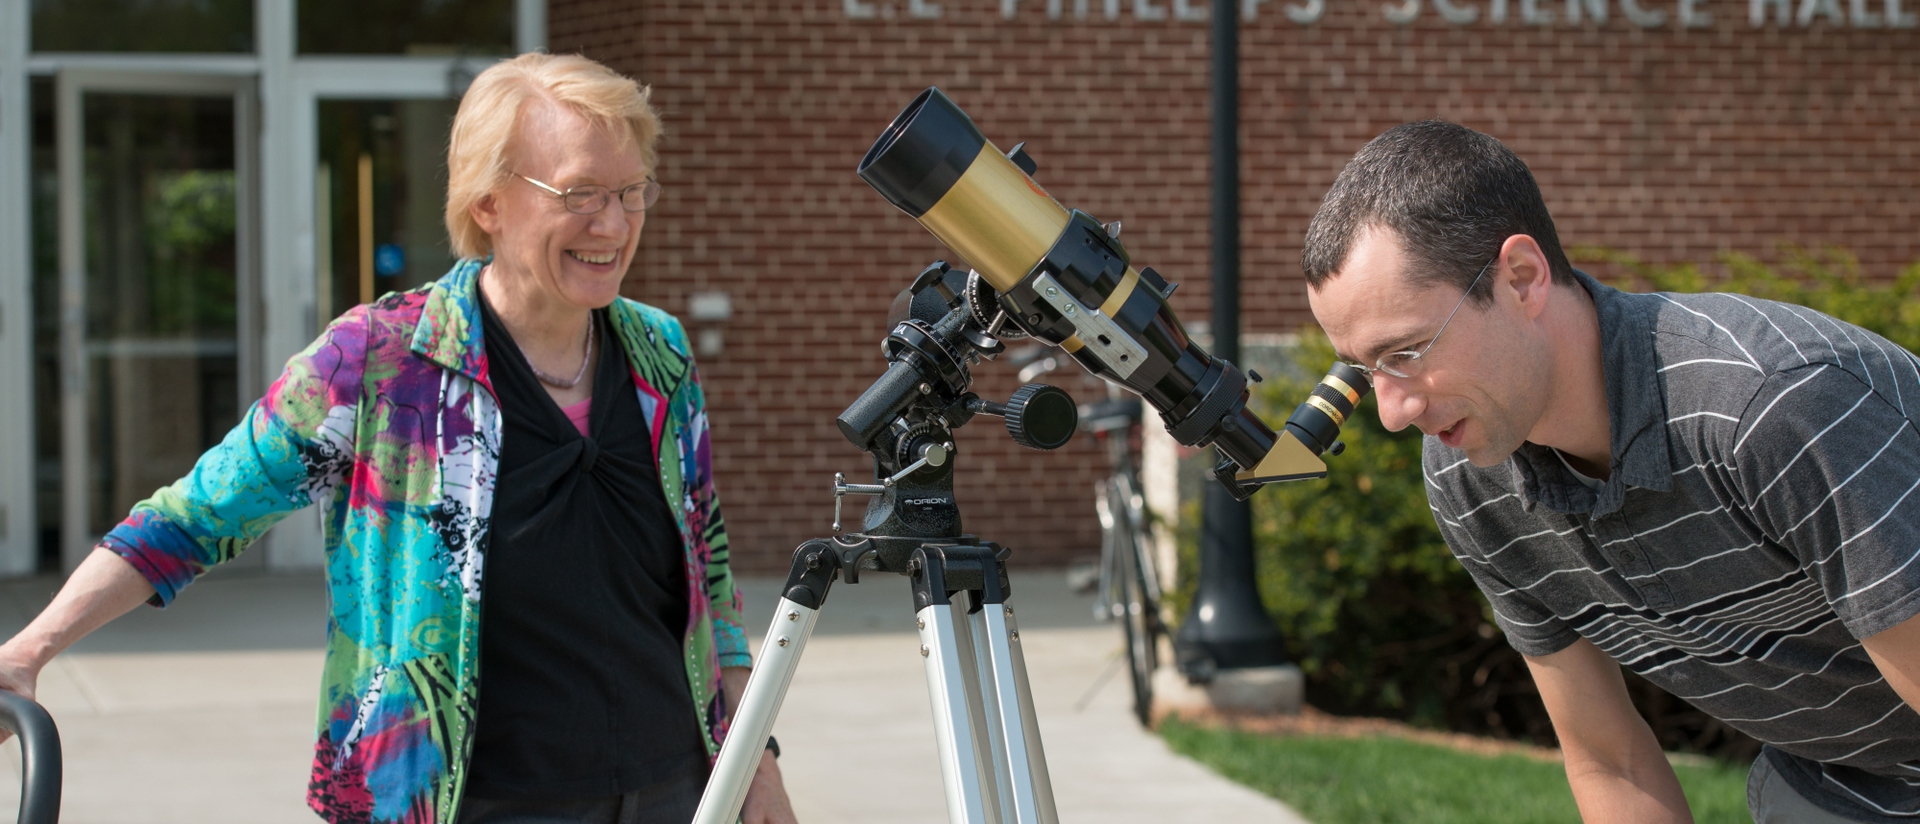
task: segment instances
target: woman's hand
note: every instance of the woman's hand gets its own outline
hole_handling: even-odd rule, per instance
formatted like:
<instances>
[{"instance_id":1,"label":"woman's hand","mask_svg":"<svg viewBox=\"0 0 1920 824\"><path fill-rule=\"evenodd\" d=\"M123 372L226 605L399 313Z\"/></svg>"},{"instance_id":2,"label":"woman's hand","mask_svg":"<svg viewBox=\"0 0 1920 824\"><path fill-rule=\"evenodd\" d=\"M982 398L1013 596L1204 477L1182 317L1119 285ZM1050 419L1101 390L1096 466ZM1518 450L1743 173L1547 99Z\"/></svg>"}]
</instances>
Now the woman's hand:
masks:
<instances>
[{"instance_id":1,"label":"woman's hand","mask_svg":"<svg viewBox=\"0 0 1920 824\"><path fill-rule=\"evenodd\" d=\"M743 824L797 824L775 757L771 751L764 751L751 781L741 814Z\"/></svg>"},{"instance_id":2,"label":"woman's hand","mask_svg":"<svg viewBox=\"0 0 1920 824\"><path fill-rule=\"evenodd\" d=\"M41 645L34 643L28 632L24 631L0 646L0 690L11 692L31 700L37 700L37 682L39 674L47 662L42 651L35 650ZM12 739L12 733L0 728L0 744Z\"/></svg>"},{"instance_id":3,"label":"woman's hand","mask_svg":"<svg viewBox=\"0 0 1920 824\"><path fill-rule=\"evenodd\" d=\"M37 680L41 665L18 653L15 643L10 642L0 648L0 689L15 693L30 699L36 698Z\"/></svg>"},{"instance_id":4,"label":"woman's hand","mask_svg":"<svg viewBox=\"0 0 1920 824\"><path fill-rule=\"evenodd\" d=\"M40 665L20 652L21 644L11 641L4 645L0 645L0 689L20 695L29 699L35 699ZM0 728L0 744L10 740L12 733Z\"/></svg>"}]
</instances>

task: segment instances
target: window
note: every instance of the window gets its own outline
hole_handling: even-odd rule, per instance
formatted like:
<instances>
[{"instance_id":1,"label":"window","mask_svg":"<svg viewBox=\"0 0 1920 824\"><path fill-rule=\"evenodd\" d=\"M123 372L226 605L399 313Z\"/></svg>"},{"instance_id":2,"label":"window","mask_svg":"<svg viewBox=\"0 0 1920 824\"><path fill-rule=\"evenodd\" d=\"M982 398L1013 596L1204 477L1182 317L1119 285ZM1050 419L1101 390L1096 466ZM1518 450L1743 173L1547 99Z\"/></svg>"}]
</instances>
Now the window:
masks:
<instances>
[{"instance_id":1,"label":"window","mask_svg":"<svg viewBox=\"0 0 1920 824\"><path fill-rule=\"evenodd\" d=\"M482 55L509 55L514 53L514 0L299 0L297 41L300 54L396 54L430 56Z\"/></svg>"},{"instance_id":2,"label":"window","mask_svg":"<svg viewBox=\"0 0 1920 824\"><path fill-rule=\"evenodd\" d=\"M31 49L43 52L154 52L247 53L254 51L254 0L32 0L31 23Z\"/></svg>"}]
</instances>

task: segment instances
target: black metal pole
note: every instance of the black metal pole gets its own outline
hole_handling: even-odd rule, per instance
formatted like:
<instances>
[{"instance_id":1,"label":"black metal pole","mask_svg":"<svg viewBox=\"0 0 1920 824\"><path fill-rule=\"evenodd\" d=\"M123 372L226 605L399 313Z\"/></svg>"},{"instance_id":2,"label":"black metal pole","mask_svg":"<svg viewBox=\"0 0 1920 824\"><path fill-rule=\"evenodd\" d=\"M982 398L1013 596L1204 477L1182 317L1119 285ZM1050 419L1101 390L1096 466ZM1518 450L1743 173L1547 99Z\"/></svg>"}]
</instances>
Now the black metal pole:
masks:
<instances>
[{"instance_id":1,"label":"black metal pole","mask_svg":"<svg viewBox=\"0 0 1920 824\"><path fill-rule=\"evenodd\" d=\"M1238 92L1237 19L1232 0L1214 0L1211 30L1211 208L1212 296L1211 315L1214 355L1237 363L1241 356L1239 342L1239 280L1240 258L1239 209ZM1219 13L1223 7L1230 13Z\"/></svg>"},{"instance_id":2,"label":"black metal pole","mask_svg":"<svg viewBox=\"0 0 1920 824\"><path fill-rule=\"evenodd\" d=\"M1176 656L1181 669L1190 677L1209 678L1213 670L1278 665L1286 662L1283 640L1260 600L1255 581L1250 509L1217 484L1205 484L1200 542L1201 567L1198 594L1176 637ZM1237 3L1232 0L1214 0L1211 16L1212 318L1212 348L1217 357L1240 362L1239 220Z\"/></svg>"}]
</instances>

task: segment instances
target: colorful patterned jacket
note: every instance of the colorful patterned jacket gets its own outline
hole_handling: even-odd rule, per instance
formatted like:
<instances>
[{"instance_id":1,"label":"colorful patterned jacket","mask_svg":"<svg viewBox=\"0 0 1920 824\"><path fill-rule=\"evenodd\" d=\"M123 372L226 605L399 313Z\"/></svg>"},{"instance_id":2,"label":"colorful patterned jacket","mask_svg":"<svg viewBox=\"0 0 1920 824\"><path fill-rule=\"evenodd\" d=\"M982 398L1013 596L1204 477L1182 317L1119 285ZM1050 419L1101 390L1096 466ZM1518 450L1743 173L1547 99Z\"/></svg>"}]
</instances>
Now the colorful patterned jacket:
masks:
<instances>
[{"instance_id":1,"label":"colorful patterned jacket","mask_svg":"<svg viewBox=\"0 0 1920 824\"><path fill-rule=\"evenodd\" d=\"M477 698L482 579L502 430L476 305L480 260L464 260L439 281L353 309L299 355L225 440L202 457L189 475L138 505L102 544L132 563L156 588L155 605L165 606L197 576L238 554L289 512L318 503L323 516L331 613L308 803L329 822L451 823L463 793ZM724 526L712 483L709 435L703 395L680 323L663 311L622 298L610 310L655 440L662 489L683 537L691 608L685 635L686 672L711 758L727 730L718 667L749 665Z\"/></svg>"}]
</instances>

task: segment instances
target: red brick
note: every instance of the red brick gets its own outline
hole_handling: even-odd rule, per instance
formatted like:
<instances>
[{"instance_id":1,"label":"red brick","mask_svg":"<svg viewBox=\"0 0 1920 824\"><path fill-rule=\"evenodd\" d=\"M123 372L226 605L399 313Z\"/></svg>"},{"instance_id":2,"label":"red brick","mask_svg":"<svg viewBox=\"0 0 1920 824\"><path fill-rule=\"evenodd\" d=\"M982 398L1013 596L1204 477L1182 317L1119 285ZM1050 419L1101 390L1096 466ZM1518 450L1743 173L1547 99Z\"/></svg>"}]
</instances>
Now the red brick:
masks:
<instances>
[{"instance_id":1,"label":"red brick","mask_svg":"<svg viewBox=\"0 0 1920 824\"><path fill-rule=\"evenodd\" d=\"M915 21L902 12L890 19L846 20L837 1L551 0L549 18L554 51L582 51L650 84L668 124L659 177L667 185L626 292L682 314L691 291L725 290L735 301L724 353L700 363L712 408L719 485L741 568L780 569L796 543L827 531L832 471L858 477L868 466L830 421L882 370L877 344L891 296L930 260L953 255L852 173L877 132L925 85L940 84L1002 149L1028 140L1043 184L1065 205L1124 222L1135 259L1184 284L1173 304L1188 321L1208 316L1208 56L1206 24L1121 19L1047 20L1042 0L1026 0L1012 21L990 0L944 0L945 18ZM1653 262L1703 261L1727 249L1773 259L1777 243L1836 244L1854 249L1867 276L1884 279L1920 256L1911 221L1920 202L1920 165L1914 137L1920 94L1920 31L1749 28L1741 4L1712 1L1713 29L1634 29L1613 2L1604 27L1449 26L1429 10L1411 27L1385 23L1375 2L1330 3L1323 21L1305 28L1286 21L1276 0L1242 28L1243 274L1247 332L1285 331L1309 320L1298 270L1301 238L1321 195L1355 149L1380 131L1407 120L1443 116L1501 137L1533 166L1566 243L1609 245ZM989 419L962 431L959 491L970 529L1016 547L1020 560L1053 563L1098 550L1089 492L1104 460L1089 441L1050 454L1019 451ZM981 394L999 398L1014 389L1009 368L991 363L976 369ZM1098 392L1065 375L1058 380L1078 395Z\"/></svg>"}]
</instances>

